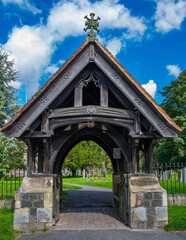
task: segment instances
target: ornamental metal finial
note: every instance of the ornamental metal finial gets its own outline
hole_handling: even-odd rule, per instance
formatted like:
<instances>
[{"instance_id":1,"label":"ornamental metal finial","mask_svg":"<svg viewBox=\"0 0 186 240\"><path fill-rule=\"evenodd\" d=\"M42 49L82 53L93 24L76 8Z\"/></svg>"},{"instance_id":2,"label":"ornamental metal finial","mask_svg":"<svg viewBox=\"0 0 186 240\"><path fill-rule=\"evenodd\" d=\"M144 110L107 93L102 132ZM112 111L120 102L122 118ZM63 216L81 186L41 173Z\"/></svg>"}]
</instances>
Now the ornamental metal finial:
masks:
<instances>
[{"instance_id":1,"label":"ornamental metal finial","mask_svg":"<svg viewBox=\"0 0 186 240\"><path fill-rule=\"evenodd\" d=\"M90 17L92 18L88 18L87 15L83 18L87 19L85 23L86 28L84 28L84 31L88 31L86 30L90 29L90 32L88 32L88 36L90 40L97 40L95 36L95 34L94 30L98 31L97 32L97 34L100 30L98 29L99 25L98 19L99 21L100 19L100 17L97 17L97 19L94 19L95 14L94 13L90 13Z\"/></svg>"}]
</instances>

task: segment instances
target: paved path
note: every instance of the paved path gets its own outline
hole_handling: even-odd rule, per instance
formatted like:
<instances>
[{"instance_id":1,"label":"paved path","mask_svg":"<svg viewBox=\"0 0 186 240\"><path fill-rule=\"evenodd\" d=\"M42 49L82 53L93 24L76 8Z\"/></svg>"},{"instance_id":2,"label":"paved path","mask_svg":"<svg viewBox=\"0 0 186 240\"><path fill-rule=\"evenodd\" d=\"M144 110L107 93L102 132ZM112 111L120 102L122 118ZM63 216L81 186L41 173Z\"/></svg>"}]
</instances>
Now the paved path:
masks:
<instances>
[{"instance_id":1,"label":"paved path","mask_svg":"<svg viewBox=\"0 0 186 240\"><path fill-rule=\"evenodd\" d=\"M69 195L66 201L64 201L64 207L111 207L112 205L112 190L107 188L103 188L93 187L75 184L69 184L71 185L83 187L83 189L77 190L63 190L68 193L69 193Z\"/></svg>"},{"instance_id":2,"label":"paved path","mask_svg":"<svg viewBox=\"0 0 186 240\"><path fill-rule=\"evenodd\" d=\"M68 231L62 230L64 231L59 231L55 230L57 231L52 231L44 233L36 234L28 234L23 236L18 240L185 240L186 238L186 232L182 233L169 233L162 231L145 231L123 230L84 230Z\"/></svg>"},{"instance_id":3,"label":"paved path","mask_svg":"<svg viewBox=\"0 0 186 240\"><path fill-rule=\"evenodd\" d=\"M113 208L107 207L93 207L73 208L69 207L64 209L60 215L60 218L57 224L54 228L56 230L95 230L114 229L127 229L123 222L119 217L117 212Z\"/></svg>"},{"instance_id":4,"label":"paved path","mask_svg":"<svg viewBox=\"0 0 186 240\"><path fill-rule=\"evenodd\" d=\"M169 233L162 231L152 231L132 230L126 227L120 219L114 209L110 207L112 199L112 193L110 189L96 188L95 187L83 186L83 190L65 190L70 194L68 199L64 203L64 208L61 214L60 219L57 224L52 231L44 233L30 234L26 234L18 239L21 240L89 240L154 240L160 239L161 240L186 240L186 233Z\"/></svg>"},{"instance_id":5,"label":"paved path","mask_svg":"<svg viewBox=\"0 0 186 240\"><path fill-rule=\"evenodd\" d=\"M115 229L127 229L123 222L119 217L117 212L112 207L112 189L94 187L78 185L79 184L71 184L75 186L80 186L84 189L76 190L64 190L69 193L68 198L64 202L63 206L64 206L62 211L60 215L60 218L57 224L54 228L56 230L92 230Z\"/></svg>"}]
</instances>

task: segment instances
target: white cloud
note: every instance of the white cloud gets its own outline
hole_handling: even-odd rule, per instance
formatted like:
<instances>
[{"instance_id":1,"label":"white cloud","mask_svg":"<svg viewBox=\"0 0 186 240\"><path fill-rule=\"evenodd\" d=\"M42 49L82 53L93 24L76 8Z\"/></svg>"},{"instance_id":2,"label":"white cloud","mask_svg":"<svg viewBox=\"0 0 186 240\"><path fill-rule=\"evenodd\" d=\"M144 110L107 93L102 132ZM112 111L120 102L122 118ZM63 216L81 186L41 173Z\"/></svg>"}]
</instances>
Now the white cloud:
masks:
<instances>
[{"instance_id":1,"label":"white cloud","mask_svg":"<svg viewBox=\"0 0 186 240\"><path fill-rule=\"evenodd\" d=\"M178 77L180 75L181 71L180 67L177 65L167 65L166 67L169 73L169 75L173 75L174 77Z\"/></svg>"},{"instance_id":2,"label":"white cloud","mask_svg":"<svg viewBox=\"0 0 186 240\"><path fill-rule=\"evenodd\" d=\"M155 22L156 31L165 33L170 31L174 29L180 29L181 24L186 16L186 1L184 0L155 0L157 3L157 8L154 16Z\"/></svg>"},{"instance_id":3,"label":"white cloud","mask_svg":"<svg viewBox=\"0 0 186 240\"><path fill-rule=\"evenodd\" d=\"M42 30L42 27L33 27L25 26L21 28L14 28L12 33L9 37L8 42L4 46L5 49L10 52L10 54L14 57L17 70L20 72L20 76L22 80L29 90L29 97L33 95L38 89L39 85L39 80L43 70L50 62L51 55L53 50L51 46L51 42L46 39L45 31Z\"/></svg>"},{"instance_id":4,"label":"white cloud","mask_svg":"<svg viewBox=\"0 0 186 240\"><path fill-rule=\"evenodd\" d=\"M9 84L9 86L14 87L16 89L20 89L20 88L22 84L20 81L11 81Z\"/></svg>"},{"instance_id":5,"label":"white cloud","mask_svg":"<svg viewBox=\"0 0 186 240\"><path fill-rule=\"evenodd\" d=\"M104 40L108 47L115 56L124 45L122 39L124 35L134 39L140 39L143 35L147 27L146 26L143 18L134 16L131 15L130 11L116 0L108 0L96 1L93 3L87 0L64 1L62 0L50 10L48 18L45 26L41 21L40 25L34 26L24 26L20 28L15 27L10 35L8 40L4 47L15 59L16 67L20 74L20 80L29 88L28 97L32 96L39 87L39 79L46 71L50 72L54 71L54 66L51 65L51 57L55 50L56 50L57 44L62 43L67 36L75 36L86 35L83 30L85 21L84 16L88 13L95 12L96 16L101 17L100 28L101 30L108 29L111 31L114 29L120 29L120 37L112 39L109 38ZM18 5L23 3L27 0L14 0ZM13 1L13 0L3 0L4 2Z\"/></svg>"},{"instance_id":6,"label":"white cloud","mask_svg":"<svg viewBox=\"0 0 186 240\"><path fill-rule=\"evenodd\" d=\"M111 53L115 56L119 53L122 47L122 44L120 39L114 38L108 41L106 46Z\"/></svg>"},{"instance_id":7,"label":"white cloud","mask_svg":"<svg viewBox=\"0 0 186 240\"><path fill-rule=\"evenodd\" d=\"M157 84L153 81L155 80L149 80L149 82L145 84L142 84L142 86L154 99L155 95L157 88Z\"/></svg>"},{"instance_id":8,"label":"white cloud","mask_svg":"<svg viewBox=\"0 0 186 240\"><path fill-rule=\"evenodd\" d=\"M51 66L47 66L45 70L45 74L46 73L54 74L59 68L55 65L49 65Z\"/></svg>"},{"instance_id":9,"label":"white cloud","mask_svg":"<svg viewBox=\"0 0 186 240\"><path fill-rule=\"evenodd\" d=\"M42 11L38 9L32 4L27 0L2 0L2 1L4 5L9 4L15 4L19 5L20 8L30 11L34 14L42 13L40 12Z\"/></svg>"}]
</instances>

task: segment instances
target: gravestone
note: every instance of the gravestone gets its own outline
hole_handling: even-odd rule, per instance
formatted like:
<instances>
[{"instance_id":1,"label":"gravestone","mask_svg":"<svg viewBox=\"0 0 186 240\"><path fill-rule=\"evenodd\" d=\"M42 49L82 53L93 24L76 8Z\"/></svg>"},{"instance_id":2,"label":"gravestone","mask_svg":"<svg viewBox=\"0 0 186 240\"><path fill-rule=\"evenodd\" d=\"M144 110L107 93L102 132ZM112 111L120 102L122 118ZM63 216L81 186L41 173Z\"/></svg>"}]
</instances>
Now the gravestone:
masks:
<instances>
[{"instance_id":1,"label":"gravestone","mask_svg":"<svg viewBox=\"0 0 186 240\"><path fill-rule=\"evenodd\" d=\"M85 173L86 175L85 169L83 169L83 178L85 178Z\"/></svg>"},{"instance_id":2,"label":"gravestone","mask_svg":"<svg viewBox=\"0 0 186 240\"><path fill-rule=\"evenodd\" d=\"M183 170L183 182L186 183L186 166Z\"/></svg>"}]
</instances>

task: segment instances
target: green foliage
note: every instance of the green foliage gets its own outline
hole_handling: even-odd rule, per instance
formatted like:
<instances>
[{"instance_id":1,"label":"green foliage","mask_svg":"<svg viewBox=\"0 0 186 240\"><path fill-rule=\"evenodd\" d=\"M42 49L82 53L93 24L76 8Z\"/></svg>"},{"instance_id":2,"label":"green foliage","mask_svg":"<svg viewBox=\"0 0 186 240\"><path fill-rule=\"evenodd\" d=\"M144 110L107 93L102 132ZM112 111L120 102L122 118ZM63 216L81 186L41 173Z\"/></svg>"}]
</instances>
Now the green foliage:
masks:
<instances>
[{"instance_id":1,"label":"green foliage","mask_svg":"<svg viewBox=\"0 0 186 240\"><path fill-rule=\"evenodd\" d=\"M167 231L186 231L186 206L174 206L172 207L168 207L168 224L163 228Z\"/></svg>"},{"instance_id":2,"label":"green foliage","mask_svg":"<svg viewBox=\"0 0 186 240\"><path fill-rule=\"evenodd\" d=\"M185 148L186 142L186 98L186 70L180 74L180 75L177 80L170 82L170 86L164 87L162 92L159 92L163 95L164 99L163 102L161 106L163 108L182 130L183 131L178 134L178 138L170 138L165 139L165 138L158 141L155 151L154 157L155 161L160 162L183 162L185 161L186 151L186 146Z\"/></svg>"},{"instance_id":3,"label":"green foliage","mask_svg":"<svg viewBox=\"0 0 186 240\"><path fill-rule=\"evenodd\" d=\"M94 167L101 168L105 163L109 163L108 162L109 157L108 156L105 152L99 145L92 141L83 141L79 143L72 149L71 150L67 156L63 165L63 169L64 168L66 167L71 169L74 177L75 175L76 169L87 169L87 171L89 167Z\"/></svg>"},{"instance_id":4,"label":"green foliage","mask_svg":"<svg viewBox=\"0 0 186 240\"><path fill-rule=\"evenodd\" d=\"M14 66L14 61L11 61L7 52L6 52L0 48L0 128L4 125L6 121L10 119L15 113L18 109L18 108L15 103L16 99L15 94L17 91L14 87L10 86L12 82L16 81L17 76L18 74Z\"/></svg>"},{"instance_id":5,"label":"green foliage","mask_svg":"<svg viewBox=\"0 0 186 240\"><path fill-rule=\"evenodd\" d=\"M13 138L6 138L3 133L0 132L0 140L1 138L0 147L0 169L4 170L5 171L3 172L8 171L9 168L25 168L24 158L24 154L26 151L26 144L21 141L17 139Z\"/></svg>"}]
</instances>

